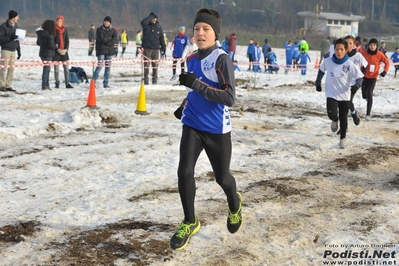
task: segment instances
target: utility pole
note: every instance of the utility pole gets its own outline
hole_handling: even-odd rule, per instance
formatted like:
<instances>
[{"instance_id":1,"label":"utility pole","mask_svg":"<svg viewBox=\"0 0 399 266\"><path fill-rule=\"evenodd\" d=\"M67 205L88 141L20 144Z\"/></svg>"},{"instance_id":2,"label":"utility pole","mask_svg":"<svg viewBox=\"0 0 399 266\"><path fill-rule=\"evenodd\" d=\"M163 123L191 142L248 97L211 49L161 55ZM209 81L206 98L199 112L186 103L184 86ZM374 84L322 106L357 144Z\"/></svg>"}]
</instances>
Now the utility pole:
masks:
<instances>
[{"instance_id":1,"label":"utility pole","mask_svg":"<svg viewBox=\"0 0 399 266\"><path fill-rule=\"evenodd\" d=\"M372 22L374 19L374 0L372 0Z\"/></svg>"}]
</instances>

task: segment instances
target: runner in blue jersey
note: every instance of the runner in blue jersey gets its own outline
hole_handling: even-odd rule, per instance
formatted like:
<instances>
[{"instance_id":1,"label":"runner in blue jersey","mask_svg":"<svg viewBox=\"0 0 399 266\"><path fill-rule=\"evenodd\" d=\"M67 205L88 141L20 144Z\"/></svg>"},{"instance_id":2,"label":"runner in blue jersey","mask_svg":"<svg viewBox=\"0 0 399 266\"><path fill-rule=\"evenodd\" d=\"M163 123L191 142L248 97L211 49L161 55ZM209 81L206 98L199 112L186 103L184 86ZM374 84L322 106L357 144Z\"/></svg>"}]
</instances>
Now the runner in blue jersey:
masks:
<instances>
[{"instance_id":1,"label":"runner in blue jersey","mask_svg":"<svg viewBox=\"0 0 399 266\"><path fill-rule=\"evenodd\" d=\"M204 8L197 11L194 21L194 37L198 47L198 52L192 54L187 60L187 72L182 73L179 77L180 84L186 86L188 93L183 105L174 113L183 123L182 135L180 145L180 159L178 169L178 186L184 213L184 218L177 231L170 240L170 244L173 249L180 250L186 247L191 236L198 232L201 226L195 211L194 205L196 188L194 176L194 171L197 160L201 152L205 150L213 170L216 181L221 187L226 195L228 204L227 227L230 233L234 233L238 231L242 223L242 197L237 191L235 178L230 174L230 165L232 148L231 137L231 119L228 107L233 106L235 99L235 80L233 63L225 52L217 46L216 41L220 33L221 19L220 15L216 10Z\"/></svg>"}]
</instances>

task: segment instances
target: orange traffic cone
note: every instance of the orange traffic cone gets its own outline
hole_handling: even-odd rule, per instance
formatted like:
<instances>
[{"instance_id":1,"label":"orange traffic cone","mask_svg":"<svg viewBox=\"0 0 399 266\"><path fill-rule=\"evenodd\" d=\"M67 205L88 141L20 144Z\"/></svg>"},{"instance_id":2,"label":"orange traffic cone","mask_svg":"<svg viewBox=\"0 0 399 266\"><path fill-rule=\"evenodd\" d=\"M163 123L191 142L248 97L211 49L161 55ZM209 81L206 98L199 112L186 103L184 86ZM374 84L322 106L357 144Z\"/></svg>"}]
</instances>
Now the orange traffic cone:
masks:
<instances>
[{"instance_id":1,"label":"orange traffic cone","mask_svg":"<svg viewBox=\"0 0 399 266\"><path fill-rule=\"evenodd\" d=\"M315 64L314 68L317 69L319 68L319 61L318 56L315 61Z\"/></svg>"},{"instance_id":2,"label":"orange traffic cone","mask_svg":"<svg viewBox=\"0 0 399 266\"><path fill-rule=\"evenodd\" d=\"M144 83L141 83L140 91L138 99L137 107L135 113L137 114L144 115L148 115L148 112L146 110L146 105L145 92Z\"/></svg>"},{"instance_id":3,"label":"orange traffic cone","mask_svg":"<svg viewBox=\"0 0 399 266\"><path fill-rule=\"evenodd\" d=\"M96 106L96 97L95 86L95 82L92 78L90 85L90 88L88 98L86 107L93 108L101 108Z\"/></svg>"}]
</instances>

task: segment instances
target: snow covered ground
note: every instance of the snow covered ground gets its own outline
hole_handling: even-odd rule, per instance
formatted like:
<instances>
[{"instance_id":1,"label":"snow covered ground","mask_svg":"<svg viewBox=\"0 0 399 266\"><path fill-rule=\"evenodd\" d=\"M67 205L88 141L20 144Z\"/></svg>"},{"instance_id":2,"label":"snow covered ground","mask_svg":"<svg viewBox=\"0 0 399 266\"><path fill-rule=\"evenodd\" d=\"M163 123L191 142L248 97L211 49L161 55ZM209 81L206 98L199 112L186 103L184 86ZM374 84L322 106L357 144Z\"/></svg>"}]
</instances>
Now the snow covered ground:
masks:
<instances>
[{"instance_id":1,"label":"snow covered ground","mask_svg":"<svg viewBox=\"0 0 399 266\"><path fill-rule=\"evenodd\" d=\"M301 76L299 72L272 74L247 72L245 46L239 47L236 57L243 71L236 72L237 102L231 110L233 125L233 152L231 170L243 195L244 224L238 233L231 235L226 228L227 206L224 194L214 180L211 168L205 154L200 155L195 174L197 187L196 212L203 226L183 252L169 248L169 240L183 217L177 186L177 168L181 124L172 114L186 94L185 89L170 80L172 73L170 61L161 63L158 85L145 85L145 105L149 115L135 115L141 83L141 66L134 58L135 47L129 47L124 57L114 61L109 89L96 88L98 109L85 108L90 84L74 84L74 90L65 88L41 91L41 68L35 39L27 39L22 48L22 57L15 72L14 87L18 93L1 93L0 102L0 258L0 265L322 265L342 261L345 265L376 262L399 265L395 252L399 252L399 123L399 81L393 78L393 66L386 77L378 80L375 92L372 121L363 121L356 127L349 116L348 149L338 149L339 137L330 132L330 122L326 114L324 93L316 92L314 86L317 70L313 67L318 52L312 51L307 76ZM94 58L87 56L87 43L83 40L71 40L71 65L83 67L91 77ZM363 119L367 105L358 92L354 102ZM276 49L280 65L285 62L283 50ZM53 69L50 84L54 88ZM167 54L170 60L172 52L168 49Z\"/></svg>"}]
</instances>

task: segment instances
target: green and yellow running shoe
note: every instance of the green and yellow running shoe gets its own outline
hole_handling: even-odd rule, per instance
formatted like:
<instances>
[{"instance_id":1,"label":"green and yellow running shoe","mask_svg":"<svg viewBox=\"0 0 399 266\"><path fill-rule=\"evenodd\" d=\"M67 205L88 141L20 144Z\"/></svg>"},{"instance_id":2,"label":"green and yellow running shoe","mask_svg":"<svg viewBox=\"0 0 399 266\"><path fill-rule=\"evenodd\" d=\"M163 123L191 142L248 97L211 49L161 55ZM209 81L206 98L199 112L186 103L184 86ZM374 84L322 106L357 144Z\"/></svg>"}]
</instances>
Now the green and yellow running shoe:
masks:
<instances>
[{"instance_id":1,"label":"green and yellow running shoe","mask_svg":"<svg viewBox=\"0 0 399 266\"><path fill-rule=\"evenodd\" d=\"M242 224L242 196L241 194L237 192L239 199L239 207L237 211L235 213L231 212L230 207L229 210L227 221L227 227L230 233L236 233L240 228Z\"/></svg>"},{"instance_id":2,"label":"green and yellow running shoe","mask_svg":"<svg viewBox=\"0 0 399 266\"><path fill-rule=\"evenodd\" d=\"M170 245L173 249L177 250L181 250L185 248L187 245L190 239L190 237L198 232L201 226L199 221L195 215L195 222L191 224L187 224L184 220L180 225L177 231L172 237L170 241Z\"/></svg>"}]
</instances>

